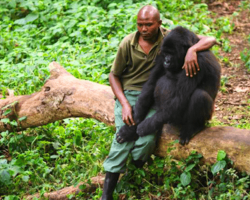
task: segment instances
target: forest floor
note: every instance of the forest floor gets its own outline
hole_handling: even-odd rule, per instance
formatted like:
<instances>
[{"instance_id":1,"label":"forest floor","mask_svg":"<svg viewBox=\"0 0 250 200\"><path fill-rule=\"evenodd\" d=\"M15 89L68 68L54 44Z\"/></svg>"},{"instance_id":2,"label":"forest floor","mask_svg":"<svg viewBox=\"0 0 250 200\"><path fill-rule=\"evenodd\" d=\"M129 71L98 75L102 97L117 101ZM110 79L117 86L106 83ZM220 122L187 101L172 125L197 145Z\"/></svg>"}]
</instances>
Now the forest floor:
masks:
<instances>
[{"instance_id":1,"label":"forest floor","mask_svg":"<svg viewBox=\"0 0 250 200\"><path fill-rule=\"evenodd\" d=\"M218 54L223 57L221 64L222 70L222 80L224 84L221 89L218 95L216 100L215 111L213 118L214 119L227 125L237 126L238 122L244 123L244 122L249 124L250 118L250 70L249 72L241 59L240 54L245 48L250 49L250 41L248 41L249 36L250 32L250 14L249 10L239 10L240 1L217 1L212 3L208 4L210 12L215 13L214 20L218 17L225 16L232 17L232 21L234 24L234 28L233 33L222 36L230 41L231 51L227 52L223 51L221 47ZM238 12L238 16L234 16L232 15L234 11Z\"/></svg>"}]
</instances>

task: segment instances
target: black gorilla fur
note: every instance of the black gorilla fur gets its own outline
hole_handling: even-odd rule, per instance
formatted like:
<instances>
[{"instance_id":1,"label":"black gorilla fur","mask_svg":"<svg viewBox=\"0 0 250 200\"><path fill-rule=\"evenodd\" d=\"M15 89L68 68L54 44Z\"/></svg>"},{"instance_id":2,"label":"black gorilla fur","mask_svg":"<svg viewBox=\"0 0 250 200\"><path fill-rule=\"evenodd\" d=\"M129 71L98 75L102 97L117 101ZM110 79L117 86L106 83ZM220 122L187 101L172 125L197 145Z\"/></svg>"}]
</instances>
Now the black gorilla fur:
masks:
<instances>
[{"instance_id":1,"label":"black gorilla fur","mask_svg":"<svg viewBox=\"0 0 250 200\"><path fill-rule=\"evenodd\" d=\"M131 127L124 125L117 134L116 139L119 143L135 140L140 136L151 134L162 128L163 124L168 123L172 124L180 128L180 143L183 145L187 144L193 136L205 128L205 122L211 118L214 108L214 101L220 85L220 66L215 57L209 50L198 52L197 57L200 70L197 75L191 78L186 76L185 72L182 68L187 50L192 46L199 41L199 38L192 32L182 27L178 27L174 29L164 38L159 55L156 57L155 66L151 72L148 80L144 85L142 91L134 108L134 118L136 125ZM145 119L146 115L154 103L156 107L156 112L152 117Z\"/></svg>"}]
</instances>

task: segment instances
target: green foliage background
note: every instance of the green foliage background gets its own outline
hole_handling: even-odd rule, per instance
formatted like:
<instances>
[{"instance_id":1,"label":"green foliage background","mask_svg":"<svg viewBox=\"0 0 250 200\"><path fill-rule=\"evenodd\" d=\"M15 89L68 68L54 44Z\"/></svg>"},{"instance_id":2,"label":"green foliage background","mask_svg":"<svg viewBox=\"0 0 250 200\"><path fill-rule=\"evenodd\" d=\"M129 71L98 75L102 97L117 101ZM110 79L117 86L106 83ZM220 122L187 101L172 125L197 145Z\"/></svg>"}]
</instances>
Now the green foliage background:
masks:
<instances>
[{"instance_id":1,"label":"green foliage background","mask_svg":"<svg viewBox=\"0 0 250 200\"><path fill-rule=\"evenodd\" d=\"M147 4L151 4L159 8L162 15L163 25L167 28L171 29L177 25L183 25L198 34L215 36L223 45L223 49L229 49L228 41L220 39L222 33L231 33L233 28L230 22L230 18L210 18L213 14L208 11L206 4L200 1L182 0L163 0L159 1L141 0L102 0L0 0L0 92L5 96L7 89L13 89L16 95L30 94L39 90L49 76L48 64L52 61L57 61L77 78L84 79L108 85L108 74L119 43L126 34L136 31L136 15L140 7ZM0 134L0 194L4 200L22 199L26 194L39 192L42 196L44 192L57 190L68 185L76 184L80 181L88 179L103 171L102 164L108 153L114 132L113 128L91 119L66 119L45 126L31 129L19 133L6 131ZM153 157L154 163L145 169L148 173L137 169L132 176L130 170L117 189L121 193L127 194L128 199L149 199L150 195L156 198L167 197L174 199L227 199L229 195L235 199L241 199L249 196L249 177L239 175L227 165L226 157L218 160L218 164L212 167L199 165L200 156L194 153L187 160L176 162L169 157L165 159ZM102 191L98 189L93 194L80 194L78 199L99 199ZM7 151L12 159L8 161L5 156ZM218 55L218 47L214 47L213 52ZM128 168L133 170L133 166ZM145 187L141 188L142 183Z\"/></svg>"}]
</instances>

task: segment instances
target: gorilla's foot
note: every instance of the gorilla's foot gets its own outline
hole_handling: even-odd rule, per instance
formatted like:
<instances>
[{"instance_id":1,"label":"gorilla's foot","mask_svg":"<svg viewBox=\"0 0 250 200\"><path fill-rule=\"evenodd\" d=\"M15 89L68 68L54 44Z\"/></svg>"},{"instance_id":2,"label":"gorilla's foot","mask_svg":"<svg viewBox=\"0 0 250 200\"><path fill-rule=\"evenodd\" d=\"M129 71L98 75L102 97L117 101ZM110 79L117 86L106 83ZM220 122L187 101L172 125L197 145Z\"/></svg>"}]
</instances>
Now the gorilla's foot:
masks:
<instances>
[{"instance_id":1,"label":"gorilla's foot","mask_svg":"<svg viewBox=\"0 0 250 200\"><path fill-rule=\"evenodd\" d=\"M116 135L116 141L121 144L122 143L128 141L133 141L137 140L139 136L136 133L137 126L136 125L128 127L130 126L126 125L123 125L125 126L122 126L118 133Z\"/></svg>"},{"instance_id":2,"label":"gorilla's foot","mask_svg":"<svg viewBox=\"0 0 250 200\"><path fill-rule=\"evenodd\" d=\"M191 138L184 136L181 137L180 135L180 142L179 143L183 146L189 143L189 142Z\"/></svg>"},{"instance_id":3,"label":"gorilla's foot","mask_svg":"<svg viewBox=\"0 0 250 200\"><path fill-rule=\"evenodd\" d=\"M149 118L147 119L143 121L138 125L136 133L141 137L154 133L156 131L154 127L150 125L150 121L148 119L151 119Z\"/></svg>"},{"instance_id":4,"label":"gorilla's foot","mask_svg":"<svg viewBox=\"0 0 250 200\"><path fill-rule=\"evenodd\" d=\"M190 131L185 132L181 132L180 135L180 141L179 143L184 146L185 144L186 146L195 135L196 135L205 128L205 125L204 125L197 127L194 129Z\"/></svg>"}]
</instances>

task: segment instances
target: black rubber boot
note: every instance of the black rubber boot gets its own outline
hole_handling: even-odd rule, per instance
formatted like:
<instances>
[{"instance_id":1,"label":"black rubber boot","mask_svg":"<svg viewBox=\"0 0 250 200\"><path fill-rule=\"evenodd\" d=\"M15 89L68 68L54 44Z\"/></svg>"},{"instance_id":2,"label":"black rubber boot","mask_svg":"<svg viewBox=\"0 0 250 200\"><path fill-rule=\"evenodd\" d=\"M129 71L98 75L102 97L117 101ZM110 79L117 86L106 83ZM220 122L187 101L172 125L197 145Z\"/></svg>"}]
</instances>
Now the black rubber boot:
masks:
<instances>
[{"instance_id":1,"label":"black rubber boot","mask_svg":"<svg viewBox=\"0 0 250 200\"><path fill-rule=\"evenodd\" d=\"M145 161L139 160L132 160L132 164L136 167L138 168L142 168L145 163Z\"/></svg>"},{"instance_id":2,"label":"black rubber boot","mask_svg":"<svg viewBox=\"0 0 250 200\"><path fill-rule=\"evenodd\" d=\"M103 192L101 200L113 200L113 193L117 183L120 173L116 173L106 172L106 175L104 183Z\"/></svg>"}]
</instances>

